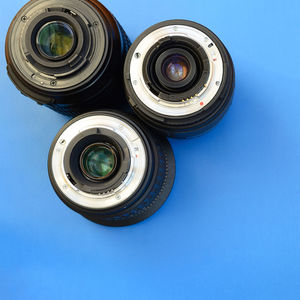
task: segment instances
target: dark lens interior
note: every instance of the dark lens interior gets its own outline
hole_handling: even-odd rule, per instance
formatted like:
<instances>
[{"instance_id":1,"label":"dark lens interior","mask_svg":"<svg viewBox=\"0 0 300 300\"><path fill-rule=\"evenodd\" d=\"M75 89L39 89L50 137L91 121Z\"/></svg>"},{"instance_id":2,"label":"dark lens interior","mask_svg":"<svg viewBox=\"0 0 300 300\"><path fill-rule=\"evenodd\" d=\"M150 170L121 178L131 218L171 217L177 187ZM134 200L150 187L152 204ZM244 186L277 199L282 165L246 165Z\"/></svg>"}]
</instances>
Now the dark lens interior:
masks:
<instances>
[{"instance_id":1,"label":"dark lens interior","mask_svg":"<svg viewBox=\"0 0 300 300\"><path fill-rule=\"evenodd\" d=\"M179 82L183 80L188 76L190 69L189 63L187 59L183 56L178 54L173 54L165 59L162 65L162 73L164 74L165 78L171 81L175 82Z\"/></svg>"},{"instance_id":2,"label":"dark lens interior","mask_svg":"<svg viewBox=\"0 0 300 300\"><path fill-rule=\"evenodd\" d=\"M86 176L92 179L98 180L102 180L108 178L113 173L116 168L117 164L117 158L115 150L111 146L104 144L99 143L88 146L84 151L81 156L80 161L80 165L83 172Z\"/></svg>"},{"instance_id":3,"label":"dark lens interior","mask_svg":"<svg viewBox=\"0 0 300 300\"><path fill-rule=\"evenodd\" d=\"M64 22L59 21L55 21L46 24L42 27L37 36L37 41L38 47L43 55L44 55L51 59L56 59L64 57L70 53L73 48L75 41L75 36L73 31L70 25Z\"/></svg>"}]
</instances>

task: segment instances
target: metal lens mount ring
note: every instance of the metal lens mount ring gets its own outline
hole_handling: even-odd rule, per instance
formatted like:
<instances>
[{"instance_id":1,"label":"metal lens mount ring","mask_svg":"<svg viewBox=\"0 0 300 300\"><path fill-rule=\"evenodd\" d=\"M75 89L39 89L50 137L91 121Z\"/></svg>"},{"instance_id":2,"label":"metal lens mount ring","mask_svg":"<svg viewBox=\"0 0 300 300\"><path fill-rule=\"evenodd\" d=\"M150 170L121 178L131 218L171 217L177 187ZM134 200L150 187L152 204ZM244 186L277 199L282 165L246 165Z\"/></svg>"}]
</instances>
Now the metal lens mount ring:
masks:
<instances>
[{"instance_id":1,"label":"metal lens mount ring","mask_svg":"<svg viewBox=\"0 0 300 300\"><path fill-rule=\"evenodd\" d=\"M134 91L143 104L153 111L162 115L174 117L184 117L199 112L209 105L219 91L223 78L223 63L221 53L215 44L209 36L200 30L190 26L182 25L172 25L159 28L153 31L143 38L133 51L133 55L130 62L130 80ZM203 48L209 60L210 68L210 72L207 83L203 86L199 86L199 93L196 93L191 99L184 99L180 102L167 101L160 98L153 93L145 81L143 74L143 66L144 60L152 46L167 37L182 37L190 39L197 43L199 47Z\"/></svg>"},{"instance_id":2,"label":"metal lens mount ring","mask_svg":"<svg viewBox=\"0 0 300 300\"><path fill-rule=\"evenodd\" d=\"M84 208L99 210L112 208L125 202L136 192L143 181L147 167L147 152L142 139L134 127L121 119L112 116L104 115L98 115L83 118L75 122L61 132L54 147L52 154L51 167L53 173L53 177L60 192L72 202ZM72 140L80 135L85 131L98 128L112 131L123 139L130 151L130 168L125 179L116 189L104 194L96 194L88 193L78 189L67 176L64 165L64 159L66 151Z\"/></svg>"}]
</instances>

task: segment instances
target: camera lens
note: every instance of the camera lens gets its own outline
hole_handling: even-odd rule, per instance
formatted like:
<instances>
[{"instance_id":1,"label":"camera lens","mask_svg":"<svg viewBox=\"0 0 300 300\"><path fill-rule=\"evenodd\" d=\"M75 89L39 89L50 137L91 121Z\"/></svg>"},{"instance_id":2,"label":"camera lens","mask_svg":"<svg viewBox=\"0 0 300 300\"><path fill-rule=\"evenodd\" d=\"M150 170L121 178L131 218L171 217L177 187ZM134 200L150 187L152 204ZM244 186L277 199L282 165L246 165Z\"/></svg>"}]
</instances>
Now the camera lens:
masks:
<instances>
[{"instance_id":1,"label":"camera lens","mask_svg":"<svg viewBox=\"0 0 300 300\"><path fill-rule=\"evenodd\" d=\"M112 174L116 167L117 163L117 159L116 154L112 147L113 146L105 145L100 143L96 143L88 146L83 152L81 156L80 163L81 168L84 174L89 178L96 180L102 180L108 178Z\"/></svg>"},{"instance_id":2,"label":"camera lens","mask_svg":"<svg viewBox=\"0 0 300 300\"><path fill-rule=\"evenodd\" d=\"M35 100L39 103L64 114L74 116L86 112L104 108L126 108L127 104L124 97L122 81L124 61L130 44L128 37L118 22L108 10L100 3L94 0L31 0L17 14L11 24L7 34L6 43L6 55L8 75L19 90L25 95Z\"/></svg>"},{"instance_id":3,"label":"camera lens","mask_svg":"<svg viewBox=\"0 0 300 300\"><path fill-rule=\"evenodd\" d=\"M49 153L48 166L50 180L55 191L62 201L72 209L93 222L109 226L123 226L133 224L142 221L157 211L166 200L172 188L175 175L175 162L171 146L165 138L146 128L131 116L112 111L96 111L79 116L67 123L57 135L53 142Z\"/></svg>"},{"instance_id":4,"label":"camera lens","mask_svg":"<svg viewBox=\"0 0 300 300\"><path fill-rule=\"evenodd\" d=\"M127 55L124 68L124 76L126 91L129 103L140 118L146 123L167 136L178 138L187 138L199 135L214 126L223 116L230 105L234 87L234 67L229 53L218 37L207 28L194 22L183 20L171 20L154 25L141 34L132 45Z\"/></svg>"},{"instance_id":5,"label":"camera lens","mask_svg":"<svg viewBox=\"0 0 300 300\"><path fill-rule=\"evenodd\" d=\"M74 32L71 26L64 22L60 22L54 21L55 22L50 22L46 24L42 27L37 35L37 45L42 55L50 59L60 59L66 56L70 53L73 48L75 43L75 39Z\"/></svg>"}]
</instances>

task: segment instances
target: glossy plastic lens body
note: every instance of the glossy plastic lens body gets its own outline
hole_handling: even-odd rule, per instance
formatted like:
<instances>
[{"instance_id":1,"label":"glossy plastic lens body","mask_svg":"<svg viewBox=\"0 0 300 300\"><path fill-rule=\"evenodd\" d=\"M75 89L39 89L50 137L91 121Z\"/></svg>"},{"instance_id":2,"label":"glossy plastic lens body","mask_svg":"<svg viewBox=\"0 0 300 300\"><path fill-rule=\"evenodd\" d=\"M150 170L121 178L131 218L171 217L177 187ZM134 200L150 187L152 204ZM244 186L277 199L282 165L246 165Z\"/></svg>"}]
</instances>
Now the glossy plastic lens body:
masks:
<instances>
[{"instance_id":1,"label":"glossy plastic lens body","mask_svg":"<svg viewBox=\"0 0 300 300\"><path fill-rule=\"evenodd\" d=\"M48 167L50 179L55 191L62 201L72 209L93 222L110 226L123 226L133 224L143 220L157 211L168 197L173 185L175 174L175 161L171 147L166 139L147 129L132 117L119 112L98 111L79 116L65 125L54 140L49 153Z\"/></svg>"},{"instance_id":2,"label":"glossy plastic lens body","mask_svg":"<svg viewBox=\"0 0 300 300\"><path fill-rule=\"evenodd\" d=\"M115 18L102 4L95 0L31 0L18 13L12 22L8 31L6 41L6 55L8 75L19 90L25 95L33 99L39 104L44 105L63 114L74 116L83 113L99 109L128 108L125 98L122 79L125 57L130 45L130 41L123 29Z\"/></svg>"},{"instance_id":3,"label":"glossy plastic lens body","mask_svg":"<svg viewBox=\"0 0 300 300\"><path fill-rule=\"evenodd\" d=\"M80 162L81 168L84 174L88 177L95 180L103 180L109 177L113 172L116 168L117 162L117 157L115 152L112 147L99 143L101 144L93 144L87 147L83 152L81 156Z\"/></svg>"},{"instance_id":4,"label":"glossy plastic lens body","mask_svg":"<svg viewBox=\"0 0 300 300\"><path fill-rule=\"evenodd\" d=\"M234 89L234 67L229 53L218 37L207 28L197 23L185 20L171 20L154 25L141 34L132 45L127 56L124 69L124 78L126 91L129 103L140 118L150 126L168 136L178 138L187 138L199 135L211 128L222 118L230 105Z\"/></svg>"},{"instance_id":5,"label":"glossy plastic lens body","mask_svg":"<svg viewBox=\"0 0 300 300\"><path fill-rule=\"evenodd\" d=\"M68 23L54 21L46 24L41 28L37 36L37 44L42 54L51 59L58 59L67 56L72 50L75 43L75 38L74 33L70 25L66 24Z\"/></svg>"}]
</instances>

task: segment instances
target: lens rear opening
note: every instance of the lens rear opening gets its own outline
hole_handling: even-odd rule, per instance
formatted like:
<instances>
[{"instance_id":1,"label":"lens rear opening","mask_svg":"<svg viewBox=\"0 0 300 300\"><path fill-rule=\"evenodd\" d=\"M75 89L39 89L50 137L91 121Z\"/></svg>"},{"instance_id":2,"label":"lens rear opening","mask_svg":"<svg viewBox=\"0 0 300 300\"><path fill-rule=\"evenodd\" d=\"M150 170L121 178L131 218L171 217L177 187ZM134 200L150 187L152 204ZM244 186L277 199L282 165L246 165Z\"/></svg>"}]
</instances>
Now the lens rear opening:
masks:
<instances>
[{"instance_id":1,"label":"lens rear opening","mask_svg":"<svg viewBox=\"0 0 300 300\"><path fill-rule=\"evenodd\" d=\"M155 63L155 74L161 89L167 91L176 93L183 92L189 89L194 83L196 78L202 75L202 66L201 62L197 62L193 55L186 50L181 48L170 48L159 55Z\"/></svg>"},{"instance_id":2,"label":"lens rear opening","mask_svg":"<svg viewBox=\"0 0 300 300\"><path fill-rule=\"evenodd\" d=\"M64 158L64 168L66 173L70 174L77 188L85 192L95 194L106 193L119 186L126 176L130 168L131 162L130 153L125 141L117 134L111 130L105 129L98 130L90 129L77 136L71 141L66 150Z\"/></svg>"},{"instance_id":3,"label":"lens rear opening","mask_svg":"<svg viewBox=\"0 0 300 300\"><path fill-rule=\"evenodd\" d=\"M208 80L210 73L210 67L208 58L203 48L196 43L184 37L176 36L177 37L167 38L156 43L148 52L144 60L143 67L143 74L145 82L148 84L150 90L157 96L163 100L174 102L180 102L186 99L193 97L203 89Z\"/></svg>"},{"instance_id":4,"label":"lens rear opening","mask_svg":"<svg viewBox=\"0 0 300 300\"><path fill-rule=\"evenodd\" d=\"M80 160L80 167L84 175L85 176L93 180L101 181L107 179L114 174L117 167L118 161L117 157L116 150L113 146L109 144L99 143L94 143L85 148L81 155Z\"/></svg>"},{"instance_id":5,"label":"lens rear opening","mask_svg":"<svg viewBox=\"0 0 300 300\"><path fill-rule=\"evenodd\" d=\"M178 82L183 80L186 78L190 71L190 66L186 58L183 56L176 54L175 54L166 58L163 63L162 68L162 72L166 79L167 79L173 82Z\"/></svg>"},{"instance_id":6,"label":"lens rear opening","mask_svg":"<svg viewBox=\"0 0 300 300\"><path fill-rule=\"evenodd\" d=\"M37 34L36 43L39 51L41 55L48 59L53 60L58 60L63 59L70 55L73 51L76 45L76 35L72 27L68 23L61 21L53 21L47 23L41 27Z\"/></svg>"}]
</instances>

